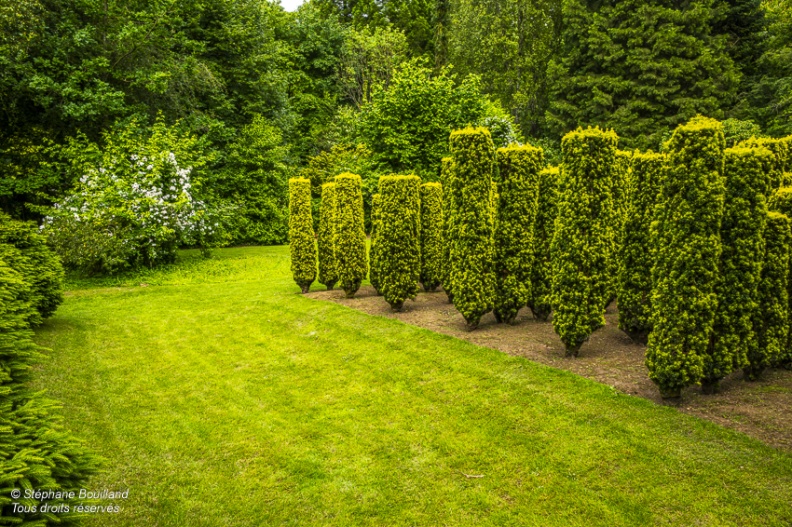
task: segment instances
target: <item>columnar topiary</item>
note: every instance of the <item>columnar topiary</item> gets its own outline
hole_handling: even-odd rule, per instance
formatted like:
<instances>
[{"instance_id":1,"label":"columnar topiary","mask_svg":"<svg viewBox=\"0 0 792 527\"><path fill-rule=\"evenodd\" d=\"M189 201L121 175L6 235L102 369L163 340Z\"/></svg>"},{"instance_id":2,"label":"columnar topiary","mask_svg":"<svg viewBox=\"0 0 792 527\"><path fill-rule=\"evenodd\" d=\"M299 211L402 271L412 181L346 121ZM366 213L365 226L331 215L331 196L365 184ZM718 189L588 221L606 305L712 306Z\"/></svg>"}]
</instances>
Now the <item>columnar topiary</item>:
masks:
<instances>
[{"instance_id":1,"label":"columnar topiary","mask_svg":"<svg viewBox=\"0 0 792 527\"><path fill-rule=\"evenodd\" d=\"M620 254L623 237L623 230L627 212L629 191L631 176L631 160L633 153L629 151L617 150L615 158L612 179L613 218L612 223L614 231L614 255ZM610 259L610 288L606 304L610 305L617 296L618 286L619 260L616 256Z\"/></svg>"},{"instance_id":2,"label":"columnar topiary","mask_svg":"<svg viewBox=\"0 0 792 527\"><path fill-rule=\"evenodd\" d=\"M746 148L728 148L724 153L725 197L722 224L720 233L722 248L718 281L715 290L718 304L710 344L704 356L704 370L702 380L702 388L705 393L716 393L720 380L732 372L746 366L748 353L756 354L757 341L753 326L757 320L759 304L758 291L764 253L764 233L767 216L767 198L769 186L768 171L773 159L770 150Z\"/></svg>"},{"instance_id":3,"label":"columnar topiary","mask_svg":"<svg viewBox=\"0 0 792 527\"><path fill-rule=\"evenodd\" d=\"M654 217L655 203L665 168L666 155L649 152L647 153L636 153L632 159L631 183L627 198L627 205L621 245L618 251L619 256L618 291L619 327L634 340L645 344L651 329L651 293L652 289L651 270L653 262L652 253L654 249L650 237L650 227Z\"/></svg>"},{"instance_id":4,"label":"columnar topiary","mask_svg":"<svg viewBox=\"0 0 792 527\"><path fill-rule=\"evenodd\" d=\"M371 228L369 258L369 281L379 296L381 293L381 267L382 263L378 251L379 247L377 241L378 234L381 228L381 198L379 193L372 195L371 220Z\"/></svg>"},{"instance_id":5,"label":"columnar topiary","mask_svg":"<svg viewBox=\"0 0 792 527\"><path fill-rule=\"evenodd\" d=\"M534 246L533 239L539 187L539 173L543 165L543 150L529 146L511 146L498 149L496 155L499 170L498 201L495 226L495 278L496 295L494 311L496 319L500 322L509 323L513 322L519 310L527 304L530 298L531 282L530 282L534 256Z\"/></svg>"},{"instance_id":6,"label":"columnar topiary","mask_svg":"<svg viewBox=\"0 0 792 527\"><path fill-rule=\"evenodd\" d=\"M777 190L770 200L770 209L785 215L789 218L792 218L792 186L787 186ZM792 304L789 306L788 339L776 364L792 369ZM792 255L790 255L790 261L788 286L788 295L792 303Z\"/></svg>"},{"instance_id":7,"label":"columnar topiary","mask_svg":"<svg viewBox=\"0 0 792 527\"><path fill-rule=\"evenodd\" d=\"M452 132L450 136L450 148L453 158L453 179L458 187L453 191L454 201L451 212L452 234L450 255L454 305L463 316L471 329L477 327L481 317L494 308L493 235L492 208L493 204L492 175L494 164L494 146L488 130L484 128L467 128Z\"/></svg>"},{"instance_id":8,"label":"columnar topiary","mask_svg":"<svg viewBox=\"0 0 792 527\"><path fill-rule=\"evenodd\" d=\"M303 293L307 293L316 277L317 267L317 252L311 208L311 184L309 179L303 178L291 178L289 182L289 228L291 267L293 278Z\"/></svg>"},{"instance_id":9,"label":"columnar topiary","mask_svg":"<svg viewBox=\"0 0 792 527\"><path fill-rule=\"evenodd\" d=\"M534 259L531 272L531 295L528 305L536 319L546 321L551 313L551 287L552 265L550 253L557 208L557 190L560 171L558 167L548 167L540 172L537 208L537 214L534 226Z\"/></svg>"},{"instance_id":10,"label":"columnar topiary","mask_svg":"<svg viewBox=\"0 0 792 527\"><path fill-rule=\"evenodd\" d=\"M680 397L682 388L700 381L703 374L704 355L709 344L717 303L715 288L717 282L721 252L720 231L724 199L723 154L725 142L721 124L717 121L699 117L676 129L669 142L668 172L662 180L657 209L657 221L653 224L652 243L656 249L653 271L652 322L646 357L650 377L658 386L663 397Z\"/></svg>"},{"instance_id":11,"label":"columnar topiary","mask_svg":"<svg viewBox=\"0 0 792 527\"><path fill-rule=\"evenodd\" d=\"M792 143L786 138L779 139L775 138L753 138L740 142L737 146L749 148L765 148L773 153L773 161L769 169L769 182L771 190L775 190L783 186L792 184L792 181L785 181L785 172L792 171Z\"/></svg>"},{"instance_id":12,"label":"columnar topiary","mask_svg":"<svg viewBox=\"0 0 792 527\"><path fill-rule=\"evenodd\" d=\"M381 285L380 289L385 299L394 311L401 311L405 299L414 299L418 292L421 268L420 239L420 178L412 176L382 176L379 181L380 207L380 228L377 234L377 249L381 264L379 280Z\"/></svg>"},{"instance_id":13,"label":"columnar topiary","mask_svg":"<svg viewBox=\"0 0 792 527\"><path fill-rule=\"evenodd\" d=\"M368 268L366 249L366 237L364 223L363 201L360 175L345 173L335 177L336 187L337 213L336 253L338 266L339 284L344 290L348 298L353 298L367 274Z\"/></svg>"},{"instance_id":14,"label":"columnar topiary","mask_svg":"<svg viewBox=\"0 0 792 527\"><path fill-rule=\"evenodd\" d=\"M453 293L451 279L451 261L450 256L452 243L456 237L453 230L454 226L453 220L455 216L454 212L455 200L458 185L455 178L453 168L453 159L449 157L442 158L441 173L441 178L444 192L443 201L443 270L442 287L447 296L450 303L453 303Z\"/></svg>"},{"instance_id":15,"label":"columnar topiary","mask_svg":"<svg viewBox=\"0 0 792 527\"><path fill-rule=\"evenodd\" d=\"M336 225L336 185L333 181L321 185L321 201L319 215L318 240L319 270L318 282L325 285L331 291L338 280L338 272L335 247Z\"/></svg>"},{"instance_id":16,"label":"columnar topiary","mask_svg":"<svg viewBox=\"0 0 792 527\"><path fill-rule=\"evenodd\" d=\"M426 183L421 186L421 267L420 280L425 291L433 291L442 283L443 273L443 186L439 183Z\"/></svg>"},{"instance_id":17,"label":"columnar topiary","mask_svg":"<svg viewBox=\"0 0 792 527\"><path fill-rule=\"evenodd\" d=\"M776 212L770 212L767 216L765 236L765 254L759 289L759 314L756 327L757 345L749 349L744 370L745 379L754 380L758 379L764 369L779 362L786 353L789 328L789 298L788 294L789 282L790 244L792 239L789 217Z\"/></svg>"},{"instance_id":18,"label":"columnar topiary","mask_svg":"<svg viewBox=\"0 0 792 527\"><path fill-rule=\"evenodd\" d=\"M610 275L612 271L610 260L613 256L614 230L613 219L612 178L618 138L613 131L604 131L598 128L578 129L562 138L562 151L563 161L559 183L558 210L552 247L553 272L552 283L553 326L566 348L566 356L577 356L581 346L595 330L605 325L604 312L613 279Z\"/></svg>"}]
</instances>

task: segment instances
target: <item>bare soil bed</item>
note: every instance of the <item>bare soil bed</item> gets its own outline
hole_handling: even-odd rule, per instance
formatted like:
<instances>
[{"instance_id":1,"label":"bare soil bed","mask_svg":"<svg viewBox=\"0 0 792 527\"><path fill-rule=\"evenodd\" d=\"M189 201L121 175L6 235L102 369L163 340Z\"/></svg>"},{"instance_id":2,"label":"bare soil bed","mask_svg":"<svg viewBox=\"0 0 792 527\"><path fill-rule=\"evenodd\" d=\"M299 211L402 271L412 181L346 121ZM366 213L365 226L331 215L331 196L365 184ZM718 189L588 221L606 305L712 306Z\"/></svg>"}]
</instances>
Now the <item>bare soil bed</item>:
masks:
<instances>
[{"instance_id":1,"label":"bare soil bed","mask_svg":"<svg viewBox=\"0 0 792 527\"><path fill-rule=\"evenodd\" d=\"M702 395L699 387L692 387L684 391L680 402L662 401L654 384L649 380L644 362L645 346L634 342L618 328L618 315L614 305L606 313L606 326L596 332L581 349L579 358L573 359L565 358L563 345L554 332L551 322L541 322L534 320L529 309L523 308L514 325L497 324L492 314L485 316L477 330L467 331L463 318L448 301L444 292L421 293L415 301L406 301L403 312L394 313L382 297L377 296L372 286L364 286L353 299L345 298L343 291L320 291L309 294L312 298L332 301L369 314L394 318L406 323L434 331L572 372L611 386L625 393L645 398L664 405L674 406L682 411L740 431L783 450L792 452L792 371L768 370L760 382L746 382L739 371L721 382L721 392L715 395Z\"/></svg>"}]
</instances>

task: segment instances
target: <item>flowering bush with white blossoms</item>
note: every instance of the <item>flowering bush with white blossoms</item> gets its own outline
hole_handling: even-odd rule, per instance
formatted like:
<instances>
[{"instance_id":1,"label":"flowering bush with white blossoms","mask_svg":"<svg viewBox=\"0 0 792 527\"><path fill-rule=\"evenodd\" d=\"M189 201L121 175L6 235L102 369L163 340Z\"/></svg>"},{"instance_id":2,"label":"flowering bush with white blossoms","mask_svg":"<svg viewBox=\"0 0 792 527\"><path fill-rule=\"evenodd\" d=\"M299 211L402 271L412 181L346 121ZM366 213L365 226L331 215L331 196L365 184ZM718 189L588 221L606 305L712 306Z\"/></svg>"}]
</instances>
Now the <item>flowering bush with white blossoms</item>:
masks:
<instances>
[{"instance_id":1,"label":"flowering bush with white blossoms","mask_svg":"<svg viewBox=\"0 0 792 527\"><path fill-rule=\"evenodd\" d=\"M221 244L223 233L218 217L201 201L193 198L192 167L181 168L174 152L160 149L150 142L130 154L128 149L111 149L103 153L100 165L89 169L79 180L73 193L55 205L41 226L67 267L90 273L113 273L129 267L150 266L174 261L179 246L197 246L205 248Z\"/></svg>"}]
</instances>

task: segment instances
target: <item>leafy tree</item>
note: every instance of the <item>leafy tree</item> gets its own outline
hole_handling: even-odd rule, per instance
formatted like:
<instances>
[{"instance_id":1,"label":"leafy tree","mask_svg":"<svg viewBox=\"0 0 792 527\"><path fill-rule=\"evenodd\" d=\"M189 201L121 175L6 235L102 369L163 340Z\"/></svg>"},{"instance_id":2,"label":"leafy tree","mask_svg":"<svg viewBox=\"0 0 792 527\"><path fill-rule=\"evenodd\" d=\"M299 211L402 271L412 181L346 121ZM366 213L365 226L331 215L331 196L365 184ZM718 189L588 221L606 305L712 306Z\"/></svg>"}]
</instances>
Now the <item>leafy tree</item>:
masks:
<instances>
[{"instance_id":1,"label":"leafy tree","mask_svg":"<svg viewBox=\"0 0 792 527\"><path fill-rule=\"evenodd\" d=\"M768 37L767 48L757 63L758 77L752 93L752 112L768 133L777 136L792 134L792 0L769 0L764 2L767 19Z\"/></svg>"},{"instance_id":2,"label":"leafy tree","mask_svg":"<svg viewBox=\"0 0 792 527\"><path fill-rule=\"evenodd\" d=\"M372 93L377 86L381 86L387 89L393 77L395 69L407 59L407 44L403 33L390 27L385 28L366 28L359 31L351 30L345 40L341 65L341 80L344 98L358 108L365 103L371 103Z\"/></svg>"}]
</instances>

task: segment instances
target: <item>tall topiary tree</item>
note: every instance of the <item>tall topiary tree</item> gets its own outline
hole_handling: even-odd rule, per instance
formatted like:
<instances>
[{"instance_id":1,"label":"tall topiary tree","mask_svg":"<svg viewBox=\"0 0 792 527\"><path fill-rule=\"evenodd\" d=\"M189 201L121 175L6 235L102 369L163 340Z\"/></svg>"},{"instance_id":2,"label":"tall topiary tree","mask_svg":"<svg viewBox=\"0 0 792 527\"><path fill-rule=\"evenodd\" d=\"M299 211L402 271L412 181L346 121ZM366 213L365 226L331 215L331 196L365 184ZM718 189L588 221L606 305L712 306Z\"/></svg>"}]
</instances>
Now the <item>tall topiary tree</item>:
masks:
<instances>
[{"instance_id":1,"label":"tall topiary tree","mask_svg":"<svg viewBox=\"0 0 792 527\"><path fill-rule=\"evenodd\" d=\"M680 397L682 388L700 382L703 374L704 357L710 341L717 304L716 288L721 254L720 232L724 201L723 154L725 143L721 124L713 119L697 118L675 130L669 142L669 166L667 176L663 178L658 200L657 219L653 225L652 242L656 249L655 262L653 267L652 322L653 328L649 338L646 359L650 377L658 386L664 398Z\"/></svg>"},{"instance_id":2,"label":"tall topiary tree","mask_svg":"<svg viewBox=\"0 0 792 527\"><path fill-rule=\"evenodd\" d=\"M719 276L715 291L718 303L710 344L704 356L704 369L702 385L704 393L716 393L721 380L732 372L746 365L748 353L755 355L757 343L753 326L759 314L759 303L758 292L764 254L764 233L767 216L767 197L769 188L768 171L772 161L772 153L766 149L731 148L724 151L725 197L722 224L720 233L722 248Z\"/></svg>"},{"instance_id":3,"label":"tall topiary tree","mask_svg":"<svg viewBox=\"0 0 792 527\"><path fill-rule=\"evenodd\" d=\"M337 224L336 251L338 266L339 282L346 294L347 298L352 298L358 290L362 282L366 278L368 267L366 248L366 237L364 223L363 201L360 176L348 172L335 177L337 205Z\"/></svg>"},{"instance_id":4,"label":"tall topiary tree","mask_svg":"<svg viewBox=\"0 0 792 527\"><path fill-rule=\"evenodd\" d=\"M381 197L379 193L372 195L371 224L371 230L369 256L370 263L369 280L378 295L381 295L381 260L379 256L378 234L381 229Z\"/></svg>"},{"instance_id":5,"label":"tall topiary tree","mask_svg":"<svg viewBox=\"0 0 792 527\"><path fill-rule=\"evenodd\" d=\"M382 176L379 181L380 205L380 229L377 235L378 256L381 264L380 273L381 292L394 311L401 311L405 299L414 299L418 292L421 266L420 240L420 189L421 179L411 174L410 176Z\"/></svg>"},{"instance_id":6,"label":"tall topiary tree","mask_svg":"<svg viewBox=\"0 0 792 527\"><path fill-rule=\"evenodd\" d=\"M765 254L758 294L759 300L759 315L756 319L757 345L749 348L744 367L744 374L747 380L757 380L766 368L780 362L787 354L789 326L789 281L790 243L792 239L789 217L776 212L771 212L767 214L765 237Z\"/></svg>"},{"instance_id":7,"label":"tall topiary tree","mask_svg":"<svg viewBox=\"0 0 792 527\"><path fill-rule=\"evenodd\" d=\"M655 204L665 169L666 155L649 152L636 154L632 159L632 174L623 229L622 243L619 249L618 293L619 327L634 340L645 344L651 329L651 295L652 289L651 272L654 248L650 236L650 227L654 218Z\"/></svg>"},{"instance_id":8,"label":"tall topiary tree","mask_svg":"<svg viewBox=\"0 0 792 527\"><path fill-rule=\"evenodd\" d=\"M494 312L498 322L512 323L522 307L526 306L530 298L531 284L531 273L534 257L534 227L536 218L539 187L539 174L544 162L542 149L530 146L512 146L498 149L496 155L500 179L494 238L495 250L495 281L496 294Z\"/></svg>"},{"instance_id":9,"label":"tall topiary tree","mask_svg":"<svg viewBox=\"0 0 792 527\"><path fill-rule=\"evenodd\" d=\"M425 291L434 291L441 283L443 276L443 254L444 250L443 235L444 224L443 219L443 188L441 183L426 183L421 186L421 266L420 280Z\"/></svg>"},{"instance_id":10,"label":"tall topiary tree","mask_svg":"<svg viewBox=\"0 0 792 527\"><path fill-rule=\"evenodd\" d=\"M552 282L553 326L566 348L566 356L577 356L580 348L593 332L605 324L604 312L611 288L612 280L610 276L614 237L612 189L612 178L618 138L614 132L594 128L578 129L562 138L563 163L560 178L556 227L552 244L553 273Z\"/></svg>"},{"instance_id":11,"label":"tall topiary tree","mask_svg":"<svg viewBox=\"0 0 792 527\"><path fill-rule=\"evenodd\" d=\"M454 209L458 192L458 183L453 170L453 159L445 156L442 160L441 176L442 184L444 189L443 212L443 270L442 287L448 298L449 303L453 303L453 292L451 278L451 247L456 237L454 229L454 221L456 217Z\"/></svg>"},{"instance_id":12,"label":"tall topiary tree","mask_svg":"<svg viewBox=\"0 0 792 527\"><path fill-rule=\"evenodd\" d=\"M484 128L467 128L450 133L450 147L453 158L454 189L451 223L452 237L450 255L454 305L463 316L469 328L476 328L482 316L493 309L495 296L493 266L492 177L495 156L494 147L488 130Z\"/></svg>"},{"instance_id":13,"label":"tall topiary tree","mask_svg":"<svg viewBox=\"0 0 792 527\"><path fill-rule=\"evenodd\" d=\"M792 369L792 253L790 256L790 265L788 271L789 276L788 283L788 296L791 303L788 307L789 318L788 319L788 339L778 359L777 364ZM792 219L792 186L779 188L771 198L769 208L786 216ZM766 238L770 236L769 230Z\"/></svg>"},{"instance_id":14,"label":"tall topiary tree","mask_svg":"<svg viewBox=\"0 0 792 527\"><path fill-rule=\"evenodd\" d=\"M770 189L773 191L783 186L792 185L792 181L785 181L785 173L792 168L792 144L786 138L780 139L763 137L759 138L753 137L749 139L741 142L736 146L748 148L765 148L772 152L773 156L768 175Z\"/></svg>"},{"instance_id":15,"label":"tall topiary tree","mask_svg":"<svg viewBox=\"0 0 792 527\"><path fill-rule=\"evenodd\" d=\"M307 293L316 277L317 267L317 251L311 209L311 187L310 180L303 178L291 178L289 182L289 228L291 267L293 278L303 293Z\"/></svg>"},{"instance_id":16,"label":"tall topiary tree","mask_svg":"<svg viewBox=\"0 0 792 527\"><path fill-rule=\"evenodd\" d=\"M557 188L560 177L560 171L558 167L548 167L540 172L536 220L534 224L534 259L531 271L531 294L528 304L536 319L546 321L551 313L551 287L552 265L550 253L557 208Z\"/></svg>"},{"instance_id":17,"label":"tall topiary tree","mask_svg":"<svg viewBox=\"0 0 792 527\"><path fill-rule=\"evenodd\" d=\"M336 199L336 185L333 181L321 185L321 197L318 240L319 270L318 282L326 286L328 290L332 290L338 280L338 268L336 258L335 242L336 232L336 212L337 208Z\"/></svg>"}]
</instances>

